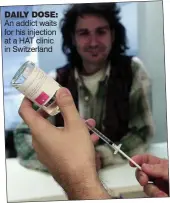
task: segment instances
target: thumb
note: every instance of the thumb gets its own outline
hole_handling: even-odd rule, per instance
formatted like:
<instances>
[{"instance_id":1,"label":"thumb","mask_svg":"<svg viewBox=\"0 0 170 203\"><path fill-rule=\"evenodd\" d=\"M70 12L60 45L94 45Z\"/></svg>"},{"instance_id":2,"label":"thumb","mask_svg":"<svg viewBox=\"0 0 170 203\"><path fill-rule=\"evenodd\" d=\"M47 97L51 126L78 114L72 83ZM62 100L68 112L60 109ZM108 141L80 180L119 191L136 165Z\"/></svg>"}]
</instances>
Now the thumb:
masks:
<instances>
[{"instance_id":1,"label":"thumb","mask_svg":"<svg viewBox=\"0 0 170 203\"><path fill-rule=\"evenodd\" d=\"M72 126L78 125L79 122L83 122L82 121L78 112L74 103L72 96L70 92L67 88L60 88L57 92L56 96L56 100L57 104L59 107L63 117L65 125L65 127Z\"/></svg>"}]
</instances>

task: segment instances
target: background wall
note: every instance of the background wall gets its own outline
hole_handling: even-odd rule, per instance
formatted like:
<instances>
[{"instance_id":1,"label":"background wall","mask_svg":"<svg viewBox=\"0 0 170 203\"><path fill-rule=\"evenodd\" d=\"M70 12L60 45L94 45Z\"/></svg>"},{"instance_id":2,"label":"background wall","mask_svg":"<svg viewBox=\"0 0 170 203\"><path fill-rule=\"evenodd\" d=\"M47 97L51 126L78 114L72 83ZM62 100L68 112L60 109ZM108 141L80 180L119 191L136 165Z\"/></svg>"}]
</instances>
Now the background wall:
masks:
<instances>
[{"instance_id":1,"label":"background wall","mask_svg":"<svg viewBox=\"0 0 170 203\"><path fill-rule=\"evenodd\" d=\"M132 55L136 55L138 52L138 18L138 3L136 2L130 2L126 3L119 3L118 5L120 6L121 12L120 14L122 23L123 23L126 29L127 33L128 40L130 48L128 52L128 53Z\"/></svg>"},{"instance_id":2,"label":"background wall","mask_svg":"<svg viewBox=\"0 0 170 203\"><path fill-rule=\"evenodd\" d=\"M155 138L154 136L153 142L160 142L167 141L168 136L167 134L166 111L166 102L165 79L165 74L164 51L164 44L163 21L163 9L161 1L157 1L153 2L146 2L148 3L142 2L138 3L137 9L138 17L138 55L143 61L150 76L152 80L152 95L153 103L152 101L153 109L153 115L155 123L156 131Z\"/></svg>"}]
</instances>

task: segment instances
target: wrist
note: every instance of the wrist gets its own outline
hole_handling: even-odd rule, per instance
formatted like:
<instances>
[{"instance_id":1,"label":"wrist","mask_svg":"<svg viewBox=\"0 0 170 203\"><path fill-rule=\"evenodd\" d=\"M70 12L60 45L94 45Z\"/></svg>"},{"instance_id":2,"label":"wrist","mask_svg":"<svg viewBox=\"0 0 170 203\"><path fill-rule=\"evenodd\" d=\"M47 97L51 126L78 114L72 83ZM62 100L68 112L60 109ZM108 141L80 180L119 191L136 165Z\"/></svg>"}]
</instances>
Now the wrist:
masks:
<instances>
[{"instance_id":1,"label":"wrist","mask_svg":"<svg viewBox=\"0 0 170 203\"><path fill-rule=\"evenodd\" d=\"M75 173L72 177L70 176L69 180L68 180L62 185L67 195L69 200L78 200L103 199L110 199L111 197L102 185L97 175L96 170L95 173L86 173L79 175Z\"/></svg>"},{"instance_id":2,"label":"wrist","mask_svg":"<svg viewBox=\"0 0 170 203\"><path fill-rule=\"evenodd\" d=\"M69 200L89 200L106 199L111 199L111 197L102 185L100 181L99 180L93 181L89 179L90 180L83 182L85 181L78 182L72 185L68 186L66 190L65 191L67 194Z\"/></svg>"}]
</instances>

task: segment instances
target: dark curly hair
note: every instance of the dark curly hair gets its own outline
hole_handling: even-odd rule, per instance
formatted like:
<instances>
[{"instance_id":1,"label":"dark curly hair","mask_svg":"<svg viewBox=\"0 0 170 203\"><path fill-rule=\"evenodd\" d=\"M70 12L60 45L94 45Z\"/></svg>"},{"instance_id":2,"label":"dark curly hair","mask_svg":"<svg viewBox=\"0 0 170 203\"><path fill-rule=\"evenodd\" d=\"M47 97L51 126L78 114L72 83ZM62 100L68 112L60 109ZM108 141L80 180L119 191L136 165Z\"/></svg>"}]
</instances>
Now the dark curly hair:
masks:
<instances>
[{"instance_id":1,"label":"dark curly hair","mask_svg":"<svg viewBox=\"0 0 170 203\"><path fill-rule=\"evenodd\" d=\"M63 18L60 23L61 23L60 26L63 39L62 46L62 50L67 57L68 62L73 66L82 67L82 62L81 58L77 52L76 48L73 44L72 40L72 36L74 35L77 18L87 14L91 14L103 17L108 23L110 27L111 30L114 30L115 34L115 39L112 45L112 48L108 57L108 59L115 60L115 58L122 54L125 54L126 50L128 49L126 35L126 31L123 25L121 24L119 15L120 11L116 3L87 3L83 4L76 4L72 5L66 11Z\"/></svg>"}]
</instances>

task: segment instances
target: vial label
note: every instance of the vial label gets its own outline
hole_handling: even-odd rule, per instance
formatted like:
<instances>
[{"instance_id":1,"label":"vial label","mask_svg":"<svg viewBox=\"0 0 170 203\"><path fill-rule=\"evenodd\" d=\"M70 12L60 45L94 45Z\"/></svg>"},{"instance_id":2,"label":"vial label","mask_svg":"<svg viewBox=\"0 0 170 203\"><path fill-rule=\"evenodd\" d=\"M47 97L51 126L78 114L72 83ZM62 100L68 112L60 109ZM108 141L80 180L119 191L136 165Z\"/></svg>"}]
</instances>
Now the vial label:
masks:
<instances>
[{"instance_id":1,"label":"vial label","mask_svg":"<svg viewBox=\"0 0 170 203\"><path fill-rule=\"evenodd\" d=\"M33 63L29 62L26 62L18 71L14 77L12 81L12 86L13 86L19 91L24 94L27 98L34 102L37 105L42 108L48 113L51 115L55 115L59 112L59 108L55 102L55 96L56 92L61 86L51 77L47 75L44 71L37 67ZM29 66L31 63L31 69Z\"/></svg>"},{"instance_id":2,"label":"vial label","mask_svg":"<svg viewBox=\"0 0 170 203\"><path fill-rule=\"evenodd\" d=\"M35 67L31 74L29 76L25 81L18 89L20 91L24 93L30 99L36 101L36 103L41 105L46 103L46 101L47 103L59 88L60 88L57 82L55 81L39 68ZM37 100L38 97L44 97L45 101L41 104L41 102L39 102L39 99Z\"/></svg>"}]
</instances>

